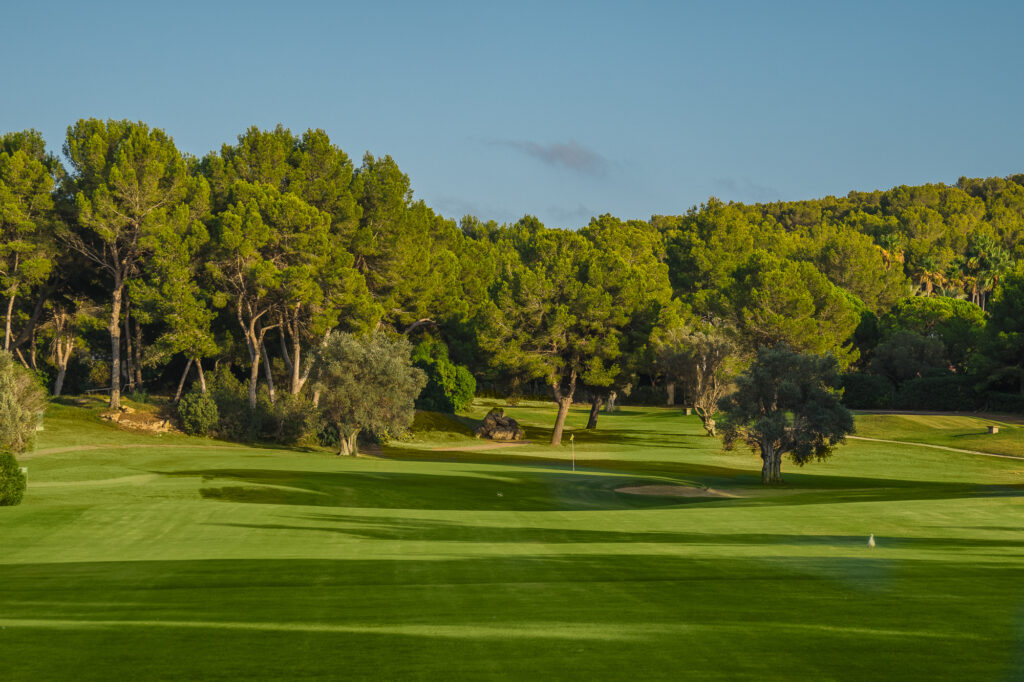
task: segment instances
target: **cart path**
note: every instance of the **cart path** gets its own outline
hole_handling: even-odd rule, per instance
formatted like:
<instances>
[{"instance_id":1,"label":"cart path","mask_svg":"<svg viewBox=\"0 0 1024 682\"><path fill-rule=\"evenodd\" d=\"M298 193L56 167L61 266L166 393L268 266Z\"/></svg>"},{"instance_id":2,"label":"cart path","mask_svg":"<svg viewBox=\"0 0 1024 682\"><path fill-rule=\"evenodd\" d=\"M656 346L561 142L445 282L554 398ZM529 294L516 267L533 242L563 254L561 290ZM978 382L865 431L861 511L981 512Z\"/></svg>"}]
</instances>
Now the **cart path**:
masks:
<instances>
[{"instance_id":1,"label":"cart path","mask_svg":"<svg viewBox=\"0 0 1024 682\"><path fill-rule=\"evenodd\" d=\"M1019 456L991 453L973 450L962 449L945 446L913 442L892 440L855 436L847 436L847 439L875 442L923 447L948 451L960 453L1018 460L1024 460L1024 456Z\"/></svg>"}]
</instances>

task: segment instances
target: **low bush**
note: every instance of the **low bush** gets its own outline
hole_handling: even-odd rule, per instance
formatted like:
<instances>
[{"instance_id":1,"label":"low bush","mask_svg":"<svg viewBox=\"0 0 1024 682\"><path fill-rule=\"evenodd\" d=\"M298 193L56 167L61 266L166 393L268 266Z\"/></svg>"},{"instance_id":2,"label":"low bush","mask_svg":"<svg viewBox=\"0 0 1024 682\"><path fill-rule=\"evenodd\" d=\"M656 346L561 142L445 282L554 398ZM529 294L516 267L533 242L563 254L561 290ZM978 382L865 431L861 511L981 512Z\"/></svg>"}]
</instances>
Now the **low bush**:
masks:
<instances>
[{"instance_id":1,"label":"low bush","mask_svg":"<svg viewBox=\"0 0 1024 682\"><path fill-rule=\"evenodd\" d=\"M945 376L925 376L905 381L900 387L895 396L894 407L899 409L941 411L969 411L984 408L984 396L973 389L974 382L968 375L950 374Z\"/></svg>"},{"instance_id":2,"label":"low bush","mask_svg":"<svg viewBox=\"0 0 1024 682\"><path fill-rule=\"evenodd\" d=\"M19 504L22 500L26 486L26 478L13 454L4 452L0 454L0 506L13 506Z\"/></svg>"},{"instance_id":3,"label":"low bush","mask_svg":"<svg viewBox=\"0 0 1024 682\"><path fill-rule=\"evenodd\" d=\"M183 430L190 435L212 435L218 426L220 417L217 403L209 393L203 393L196 390L192 390L180 399L177 407L179 419Z\"/></svg>"},{"instance_id":4,"label":"low bush","mask_svg":"<svg viewBox=\"0 0 1024 682\"><path fill-rule=\"evenodd\" d=\"M215 432L221 438L241 442L248 442L258 438L262 421L260 408L254 411L250 408L246 385L237 378L226 365L222 365L208 378L208 390L217 406L218 414L218 422Z\"/></svg>"},{"instance_id":5,"label":"low bush","mask_svg":"<svg viewBox=\"0 0 1024 682\"><path fill-rule=\"evenodd\" d=\"M321 419L318 410L308 398L285 394L278 397L274 404L263 403L259 406L264 413L260 420L264 427L263 437L283 445L292 445L317 442Z\"/></svg>"},{"instance_id":6,"label":"low bush","mask_svg":"<svg viewBox=\"0 0 1024 682\"><path fill-rule=\"evenodd\" d=\"M871 374L851 373L842 376L841 380L844 391L842 401L845 406L851 409L887 409L892 407L895 396L895 388L889 379L883 376Z\"/></svg>"},{"instance_id":7,"label":"low bush","mask_svg":"<svg viewBox=\"0 0 1024 682\"><path fill-rule=\"evenodd\" d=\"M1024 413L1024 395L1016 393L989 392L984 395L985 409L993 412L1012 413Z\"/></svg>"}]
</instances>

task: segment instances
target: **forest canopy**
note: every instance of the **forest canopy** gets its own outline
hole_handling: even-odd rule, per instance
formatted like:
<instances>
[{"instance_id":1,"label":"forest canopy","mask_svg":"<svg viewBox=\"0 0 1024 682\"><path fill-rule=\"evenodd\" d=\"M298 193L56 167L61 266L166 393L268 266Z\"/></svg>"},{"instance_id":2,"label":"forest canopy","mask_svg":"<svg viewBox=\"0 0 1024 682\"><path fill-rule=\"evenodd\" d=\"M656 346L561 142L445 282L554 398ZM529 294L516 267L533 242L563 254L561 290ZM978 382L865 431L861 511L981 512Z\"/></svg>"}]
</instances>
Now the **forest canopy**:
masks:
<instances>
[{"instance_id":1,"label":"forest canopy","mask_svg":"<svg viewBox=\"0 0 1024 682\"><path fill-rule=\"evenodd\" d=\"M206 373L216 368L222 389L236 381L249 408L318 401L320 353L332 333L385 333L433 350L479 390L505 395L543 394L559 403L561 416L574 399L604 401L617 394L633 401L695 403L693 372L669 364L665 339L673 339L672 358L702 357L685 340L717 338L737 373L762 347L784 344L799 352L834 356L843 375L844 400L849 406L1024 409L1024 369L1020 349L1024 240L1024 175L912 186L799 201L747 204L717 200L640 220L597 215L586 225L555 229L528 215L504 225L475 216L445 217L414 197L412 181L390 156L364 155L357 163L321 130L251 129L199 159L179 151L169 133L140 122L84 119L69 126L58 157L34 129L0 134L0 283L5 351L39 374L53 393L105 389L115 407L126 392L156 391L180 396L189 383L206 392ZM464 404L464 398L434 400L438 404Z\"/></svg>"}]
</instances>

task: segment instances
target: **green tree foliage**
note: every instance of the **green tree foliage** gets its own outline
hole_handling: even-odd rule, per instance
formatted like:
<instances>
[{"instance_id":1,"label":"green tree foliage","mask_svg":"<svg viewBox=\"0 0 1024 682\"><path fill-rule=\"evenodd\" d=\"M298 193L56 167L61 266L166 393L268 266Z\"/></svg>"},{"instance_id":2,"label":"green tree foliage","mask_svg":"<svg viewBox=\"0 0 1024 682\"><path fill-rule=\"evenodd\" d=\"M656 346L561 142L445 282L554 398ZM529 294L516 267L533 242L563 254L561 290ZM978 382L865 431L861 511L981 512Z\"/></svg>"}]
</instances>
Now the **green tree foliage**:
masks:
<instances>
[{"instance_id":1,"label":"green tree foliage","mask_svg":"<svg viewBox=\"0 0 1024 682\"><path fill-rule=\"evenodd\" d=\"M481 344L492 353L495 364L507 371L544 380L551 388L559 408L552 439L552 446L560 443L565 420L580 380L593 387L609 386L619 372L620 339L629 320L630 305L622 305L616 294L624 290L618 285L627 274L614 267L615 257L598 252L588 239L578 233L546 229L535 219L528 217L517 223L507 242L521 260L507 263L496 289L486 325L481 331Z\"/></svg>"},{"instance_id":2,"label":"green tree foliage","mask_svg":"<svg viewBox=\"0 0 1024 682\"><path fill-rule=\"evenodd\" d=\"M663 234L650 224L639 220L623 221L606 214L592 220L580 233L591 242L604 261L600 267L606 268L610 276L607 280L609 292L628 317L621 329L619 340L620 355L617 360L619 371L610 387L623 388L637 384L641 373L655 374L655 353L651 338L667 308L672 305L672 290L669 278ZM593 400L590 419L587 428L596 428L602 399L600 387L590 387Z\"/></svg>"},{"instance_id":3,"label":"green tree foliage","mask_svg":"<svg viewBox=\"0 0 1024 682\"><path fill-rule=\"evenodd\" d=\"M471 403L476 391L476 380L465 366L457 365L450 360L447 346L436 340L431 339L418 343L412 354L413 365L426 372L427 382L415 405L421 409L449 413L453 413L463 410Z\"/></svg>"},{"instance_id":4,"label":"green tree foliage","mask_svg":"<svg viewBox=\"0 0 1024 682\"><path fill-rule=\"evenodd\" d=\"M931 375L948 373L949 362L946 355L946 350L941 340L933 336L926 336L902 328L891 335L876 347L869 369L872 373L886 377L897 386L910 379Z\"/></svg>"},{"instance_id":5,"label":"green tree foliage","mask_svg":"<svg viewBox=\"0 0 1024 682\"><path fill-rule=\"evenodd\" d=\"M64 151L71 166L71 173L62 191L72 205L69 226L61 235L65 242L105 275L110 293L111 384L110 407L120 405L121 356L121 315L125 288L150 263L149 236L163 229L169 221L186 224L203 219L208 206L206 181L189 175L185 161L169 136L140 122L83 119L68 128Z\"/></svg>"},{"instance_id":6,"label":"green tree foliage","mask_svg":"<svg viewBox=\"0 0 1024 682\"><path fill-rule=\"evenodd\" d=\"M860 321L860 316L850 298L834 285L810 263L791 261L760 250L738 269L726 293L728 315L732 320L742 344L751 352L760 347L786 343L799 351L815 354L831 353L838 359L841 367L846 367L858 356L850 340Z\"/></svg>"},{"instance_id":7,"label":"green tree foliage","mask_svg":"<svg viewBox=\"0 0 1024 682\"><path fill-rule=\"evenodd\" d=\"M414 402L426 383L426 374L412 365L410 344L404 336L393 338L382 332L359 336L349 333L334 332L320 350L321 371L319 376L320 410L326 422L337 426L340 436L340 454L357 455L357 438L361 432L366 431L380 437L402 435L412 423L414 415Z\"/></svg>"},{"instance_id":8,"label":"green tree foliage","mask_svg":"<svg viewBox=\"0 0 1024 682\"><path fill-rule=\"evenodd\" d=\"M330 217L296 196L282 193L270 186L238 181L232 191L232 203L216 217L212 258L208 270L218 288L217 301L220 305L230 304L246 342L250 361L249 395L250 407L255 408L260 362L267 363L266 335L270 330L282 328L291 338L292 393L298 393L310 374L311 362L302 367L302 343L333 328L346 308L369 309L362 280L351 267L351 255L338 247L330 232Z\"/></svg>"},{"instance_id":9,"label":"green tree foliage","mask_svg":"<svg viewBox=\"0 0 1024 682\"><path fill-rule=\"evenodd\" d=\"M972 368L986 386L1015 388L1024 396L1024 268L1018 267L1017 271L1007 276L989 306L989 318L980 345L980 351L971 361Z\"/></svg>"},{"instance_id":10,"label":"green tree foliage","mask_svg":"<svg viewBox=\"0 0 1024 682\"><path fill-rule=\"evenodd\" d=\"M46 394L35 376L16 362L11 354L5 351L0 351L0 451L19 454L28 450L34 445L37 428L46 404Z\"/></svg>"},{"instance_id":11,"label":"green tree foliage","mask_svg":"<svg viewBox=\"0 0 1024 682\"><path fill-rule=\"evenodd\" d=\"M16 300L44 282L49 277L53 262L53 248L51 236L55 218L53 197L55 164L45 154L45 145L40 135L33 130L0 136L0 293L5 304L3 311L5 322L3 349L11 351L13 340L12 329Z\"/></svg>"},{"instance_id":12,"label":"green tree foliage","mask_svg":"<svg viewBox=\"0 0 1024 682\"><path fill-rule=\"evenodd\" d=\"M965 369L969 356L976 351L985 327L985 313L980 307L967 301L940 296L925 297L920 296L902 299L881 321L882 335L890 336L899 330L907 330L922 336L934 337L940 340L950 363L959 370Z\"/></svg>"},{"instance_id":13,"label":"green tree foliage","mask_svg":"<svg viewBox=\"0 0 1024 682\"><path fill-rule=\"evenodd\" d=\"M869 236L848 228L830 227L822 231L820 249L810 258L819 269L834 284L857 296L871 310L876 312L887 310L903 295L907 287L907 280L902 269L886 267L883 251Z\"/></svg>"},{"instance_id":14,"label":"green tree foliage","mask_svg":"<svg viewBox=\"0 0 1024 682\"><path fill-rule=\"evenodd\" d=\"M840 403L837 388L839 384L838 366L836 358L796 352L784 343L774 347L760 349L752 365L736 379L736 391L722 402L724 447L729 450L739 443L747 445L762 458L762 483L767 485L782 484L781 463L783 455L790 454L795 463L802 465L814 459L822 460L830 456L836 445L843 443L846 435L853 432L853 415Z\"/></svg>"}]
</instances>

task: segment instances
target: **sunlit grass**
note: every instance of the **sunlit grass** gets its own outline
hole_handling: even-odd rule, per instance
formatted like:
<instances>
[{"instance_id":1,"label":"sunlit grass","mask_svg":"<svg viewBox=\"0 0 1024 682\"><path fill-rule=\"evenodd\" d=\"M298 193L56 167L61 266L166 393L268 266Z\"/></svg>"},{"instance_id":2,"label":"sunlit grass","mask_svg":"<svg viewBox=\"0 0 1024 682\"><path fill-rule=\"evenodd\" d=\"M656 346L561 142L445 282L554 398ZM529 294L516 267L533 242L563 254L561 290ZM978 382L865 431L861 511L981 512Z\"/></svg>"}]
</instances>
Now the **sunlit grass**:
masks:
<instances>
[{"instance_id":1,"label":"sunlit grass","mask_svg":"<svg viewBox=\"0 0 1024 682\"><path fill-rule=\"evenodd\" d=\"M501 679L531 677L542 679L865 679L1014 679L1024 674L1024 462L893 444L851 441L831 460L799 468L784 462L785 487L767 492L759 484L759 459L748 451L723 452L693 418L669 408L628 408L601 416L597 431L586 431L587 407L573 408L568 423L575 445L548 447L554 404L489 400L456 417L421 413L413 436L352 458L316 451L245 447L206 439L126 433L98 420L101 405L51 407L39 445L43 453L28 460L30 486L22 506L0 509L0 675L5 679ZM858 416L861 435L941 444L971 436L989 422L972 417ZM469 430L493 406L501 406L525 426L529 443L492 450ZM673 485L726 490L732 497L663 497L623 494L618 488ZM999 441L1006 450L1024 447L1017 425L1008 424Z\"/></svg>"}]
</instances>

